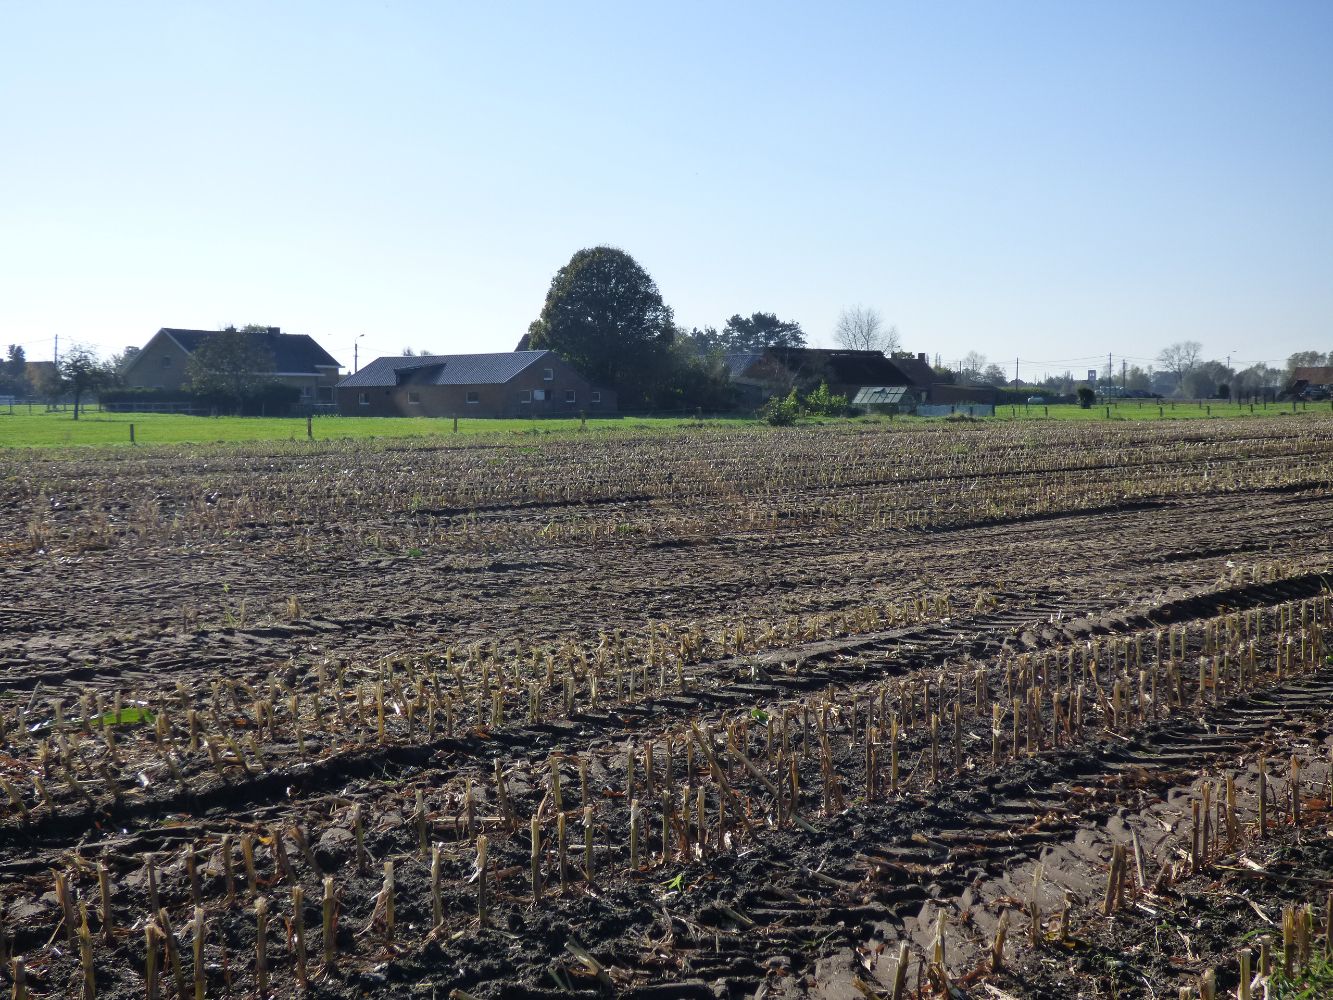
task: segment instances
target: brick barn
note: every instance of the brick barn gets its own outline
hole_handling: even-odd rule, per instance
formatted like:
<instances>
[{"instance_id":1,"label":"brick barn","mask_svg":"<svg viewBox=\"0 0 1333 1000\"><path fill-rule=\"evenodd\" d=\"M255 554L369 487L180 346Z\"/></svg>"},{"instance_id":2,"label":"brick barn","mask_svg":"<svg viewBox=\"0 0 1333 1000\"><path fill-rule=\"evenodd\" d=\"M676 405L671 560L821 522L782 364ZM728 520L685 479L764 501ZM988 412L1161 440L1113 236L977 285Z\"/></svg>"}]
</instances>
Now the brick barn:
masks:
<instances>
[{"instance_id":1,"label":"brick barn","mask_svg":"<svg viewBox=\"0 0 1333 1000\"><path fill-rule=\"evenodd\" d=\"M554 352L541 349L498 353L380 357L338 383L333 394L341 415L518 418L526 417L615 414L616 394L605 388L594 386Z\"/></svg>"},{"instance_id":2,"label":"brick barn","mask_svg":"<svg viewBox=\"0 0 1333 1000\"><path fill-rule=\"evenodd\" d=\"M261 344L274 357L275 371L255 373L261 377L299 389L302 403L333 403L333 387L339 379L339 363L307 334L283 334L279 327L269 327L257 335ZM193 352L216 331L169 328L161 328L138 353L125 370L123 377L126 387L136 388L180 390L189 386L188 363ZM235 332L230 326L225 332Z\"/></svg>"}]
</instances>

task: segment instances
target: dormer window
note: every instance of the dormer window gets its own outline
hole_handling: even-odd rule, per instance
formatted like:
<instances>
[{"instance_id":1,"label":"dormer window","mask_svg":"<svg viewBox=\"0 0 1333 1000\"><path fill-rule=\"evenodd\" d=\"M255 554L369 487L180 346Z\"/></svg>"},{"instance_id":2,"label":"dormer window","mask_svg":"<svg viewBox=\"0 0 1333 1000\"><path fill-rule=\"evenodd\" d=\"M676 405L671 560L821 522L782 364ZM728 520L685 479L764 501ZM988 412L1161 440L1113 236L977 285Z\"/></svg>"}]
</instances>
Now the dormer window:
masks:
<instances>
[{"instance_id":1,"label":"dormer window","mask_svg":"<svg viewBox=\"0 0 1333 1000\"><path fill-rule=\"evenodd\" d=\"M554 377L554 372L553 368L545 368L543 371L543 381L553 381Z\"/></svg>"}]
</instances>

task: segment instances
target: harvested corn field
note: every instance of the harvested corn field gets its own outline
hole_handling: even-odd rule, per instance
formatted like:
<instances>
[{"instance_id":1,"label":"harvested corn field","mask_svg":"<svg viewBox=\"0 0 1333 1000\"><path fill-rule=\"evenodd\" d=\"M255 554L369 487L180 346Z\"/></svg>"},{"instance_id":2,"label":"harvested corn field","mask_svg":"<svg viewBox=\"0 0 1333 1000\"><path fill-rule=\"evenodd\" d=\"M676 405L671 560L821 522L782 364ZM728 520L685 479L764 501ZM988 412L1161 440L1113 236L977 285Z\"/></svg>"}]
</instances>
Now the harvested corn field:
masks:
<instances>
[{"instance_id":1,"label":"harvested corn field","mask_svg":"<svg viewBox=\"0 0 1333 1000\"><path fill-rule=\"evenodd\" d=\"M783 430L696 427L654 435L580 435L3 454L0 467L0 956L14 996L189 997L1128 997L1236 995L1246 959L1257 993L1319 975L1330 917L1332 648L1333 420L1311 414L1240 422L837 424Z\"/></svg>"}]
</instances>

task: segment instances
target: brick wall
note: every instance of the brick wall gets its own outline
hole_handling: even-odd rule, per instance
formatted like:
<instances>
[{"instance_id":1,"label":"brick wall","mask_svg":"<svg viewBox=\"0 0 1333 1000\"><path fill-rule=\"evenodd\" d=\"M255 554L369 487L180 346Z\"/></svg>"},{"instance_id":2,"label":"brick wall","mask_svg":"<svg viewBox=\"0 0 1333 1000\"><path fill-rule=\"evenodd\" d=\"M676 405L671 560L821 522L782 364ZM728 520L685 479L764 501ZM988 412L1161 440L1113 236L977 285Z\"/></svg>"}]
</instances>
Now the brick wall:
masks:
<instances>
[{"instance_id":1,"label":"brick wall","mask_svg":"<svg viewBox=\"0 0 1333 1000\"><path fill-rule=\"evenodd\" d=\"M161 388L171 390L181 389L187 382L187 367L189 355L165 334L154 336L139 354L133 366L126 376L126 386L137 388Z\"/></svg>"},{"instance_id":2,"label":"brick wall","mask_svg":"<svg viewBox=\"0 0 1333 1000\"><path fill-rule=\"evenodd\" d=\"M600 402L592 402L593 387L571 367L558 359L550 359L533 365L504 385L442 386L409 383L393 387L345 387L335 390L335 400L342 415L510 418L587 415L617 412L614 392L602 389ZM551 370L552 379L544 378L546 368ZM546 399L536 398L538 392L545 393ZM572 392L572 402L566 398Z\"/></svg>"}]
</instances>

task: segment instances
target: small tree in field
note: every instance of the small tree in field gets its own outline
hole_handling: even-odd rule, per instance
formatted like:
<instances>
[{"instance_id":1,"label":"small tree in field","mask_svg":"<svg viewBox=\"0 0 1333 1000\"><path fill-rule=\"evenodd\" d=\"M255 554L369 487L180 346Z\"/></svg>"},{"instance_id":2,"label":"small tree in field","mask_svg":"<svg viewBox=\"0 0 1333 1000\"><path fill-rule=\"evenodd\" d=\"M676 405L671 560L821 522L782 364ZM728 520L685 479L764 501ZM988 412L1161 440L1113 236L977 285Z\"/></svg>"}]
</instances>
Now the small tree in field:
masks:
<instances>
[{"instance_id":1,"label":"small tree in field","mask_svg":"<svg viewBox=\"0 0 1333 1000\"><path fill-rule=\"evenodd\" d=\"M109 384L112 380L113 374L109 367L88 347L76 345L66 351L57 366L60 390L72 393L74 403L73 420L79 420L82 397L87 393Z\"/></svg>"},{"instance_id":2,"label":"small tree in field","mask_svg":"<svg viewBox=\"0 0 1333 1000\"><path fill-rule=\"evenodd\" d=\"M1086 409L1090 409L1095 401L1095 391L1086 386L1080 386L1077 390L1077 396L1079 407Z\"/></svg>"}]
</instances>

